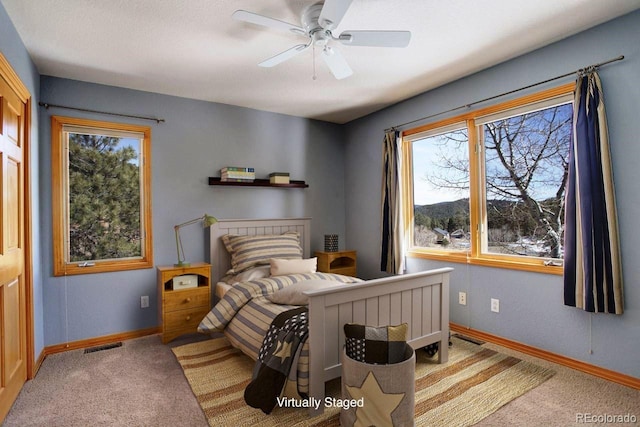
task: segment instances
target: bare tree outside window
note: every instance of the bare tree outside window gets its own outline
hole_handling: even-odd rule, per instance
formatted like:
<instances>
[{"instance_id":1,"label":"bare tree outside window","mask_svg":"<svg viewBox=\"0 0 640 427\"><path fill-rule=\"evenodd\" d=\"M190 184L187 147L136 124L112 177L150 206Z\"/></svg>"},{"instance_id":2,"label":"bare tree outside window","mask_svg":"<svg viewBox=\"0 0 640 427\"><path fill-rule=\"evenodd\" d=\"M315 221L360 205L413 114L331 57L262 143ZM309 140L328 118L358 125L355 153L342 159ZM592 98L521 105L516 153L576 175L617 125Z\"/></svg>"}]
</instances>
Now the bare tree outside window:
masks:
<instances>
[{"instance_id":1,"label":"bare tree outside window","mask_svg":"<svg viewBox=\"0 0 640 427\"><path fill-rule=\"evenodd\" d=\"M479 139L478 156L481 175L477 189L470 188L470 163L468 129L458 129L412 141L414 201L414 245L418 247L435 248L450 251L468 251L470 247L470 191L479 191L482 210L478 222L482 227L483 253L514 255L534 257L561 258L564 222L565 188L572 131L572 104L563 104L480 124L475 127Z\"/></svg>"},{"instance_id":2,"label":"bare tree outside window","mask_svg":"<svg viewBox=\"0 0 640 427\"><path fill-rule=\"evenodd\" d=\"M556 258L561 258L564 222L565 188L568 170L568 161L572 130L572 104L565 104L485 124L481 127L484 145L488 245L489 252Z\"/></svg>"}]
</instances>

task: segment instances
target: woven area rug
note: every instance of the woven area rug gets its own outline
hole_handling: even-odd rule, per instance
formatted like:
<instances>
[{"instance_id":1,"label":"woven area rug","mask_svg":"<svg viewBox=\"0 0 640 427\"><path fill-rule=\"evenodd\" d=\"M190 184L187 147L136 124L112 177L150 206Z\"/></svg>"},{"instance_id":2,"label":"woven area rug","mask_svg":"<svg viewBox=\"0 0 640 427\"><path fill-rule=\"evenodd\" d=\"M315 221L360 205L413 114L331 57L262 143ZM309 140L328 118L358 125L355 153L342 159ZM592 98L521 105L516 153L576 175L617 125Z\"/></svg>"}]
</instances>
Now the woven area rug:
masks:
<instances>
[{"instance_id":1,"label":"woven area rug","mask_svg":"<svg viewBox=\"0 0 640 427\"><path fill-rule=\"evenodd\" d=\"M441 365L437 363L437 357L429 358L423 350L416 351L416 371L415 422L417 426L468 426L476 423L512 400L539 385L554 375L552 371L478 345L452 337L453 346L449 349L449 362ZM251 359L232 347L225 338L218 338L172 348L184 371L185 375L211 426L222 426L259 425L263 427L272 426L339 426L339 408L326 408L323 415L309 419L306 409L276 408L269 416L249 406L244 401L243 395L245 387L249 383L254 363ZM327 394L339 398L341 393L339 379L327 383Z\"/></svg>"}]
</instances>

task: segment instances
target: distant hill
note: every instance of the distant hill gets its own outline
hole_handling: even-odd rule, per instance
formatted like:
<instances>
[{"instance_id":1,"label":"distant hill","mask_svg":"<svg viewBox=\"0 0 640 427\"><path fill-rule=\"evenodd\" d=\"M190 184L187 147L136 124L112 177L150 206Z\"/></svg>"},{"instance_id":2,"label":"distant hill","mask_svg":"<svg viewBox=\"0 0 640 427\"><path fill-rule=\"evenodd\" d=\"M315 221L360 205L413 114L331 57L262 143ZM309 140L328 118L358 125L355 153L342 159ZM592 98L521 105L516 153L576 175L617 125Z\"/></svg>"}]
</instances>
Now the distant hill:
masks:
<instances>
[{"instance_id":1,"label":"distant hill","mask_svg":"<svg viewBox=\"0 0 640 427\"><path fill-rule=\"evenodd\" d=\"M437 203L428 205L421 205L415 206L415 211L416 225L422 225L430 229L437 227L452 231L461 228L468 232L469 210L469 198L454 201ZM514 222L522 224L525 219L514 214L515 202L500 200L489 200L487 208L488 220L490 228L498 228L504 225L513 226Z\"/></svg>"},{"instance_id":2,"label":"distant hill","mask_svg":"<svg viewBox=\"0 0 640 427\"><path fill-rule=\"evenodd\" d=\"M446 218L454 216L461 213L468 215L469 211L469 198L448 202L443 202L427 205L415 205L415 212L434 218ZM488 200L488 211L495 210L505 212L513 208L514 202L502 200Z\"/></svg>"},{"instance_id":3,"label":"distant hill","mask_svg":"<svg viewBox=\"0 0 640 427\"><path fill-rule=\"evenodd\" d=\"M442 202L435 204L415 206L415 212L433 218L449 218L461 213L468 215L469 211L469 198L448 202Z\"/></svg>"}]
</instances>

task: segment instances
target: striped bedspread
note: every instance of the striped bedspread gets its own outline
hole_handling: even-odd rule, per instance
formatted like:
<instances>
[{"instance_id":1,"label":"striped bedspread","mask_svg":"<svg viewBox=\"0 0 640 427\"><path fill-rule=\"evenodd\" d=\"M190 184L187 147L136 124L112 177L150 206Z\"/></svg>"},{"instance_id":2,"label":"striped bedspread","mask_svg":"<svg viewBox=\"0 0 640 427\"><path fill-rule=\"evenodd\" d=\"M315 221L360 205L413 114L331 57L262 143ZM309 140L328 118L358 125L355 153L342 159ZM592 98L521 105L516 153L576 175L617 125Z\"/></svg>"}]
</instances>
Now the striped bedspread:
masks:
<instances>
[{"instance_id":1,"label":"striped bedspread","mask_svg":"<svg viewBox=\"0 0 640 427\"><path fill-rule=\"evenodd\" d=\"M270 302L265 296L298 282L319 279L352 283L362 281L356 278L328 273L312 273L270 277L234 285L199 324L198 331L203 333L218 332L223 332L232 344L254 360L258 360L258 353L272 321L279 314L296 306L275 304ZM308 342L304 342L297 366L297 388L302 392L308 392L308 381L309 361Z\"/></svg>"}]
</instances>

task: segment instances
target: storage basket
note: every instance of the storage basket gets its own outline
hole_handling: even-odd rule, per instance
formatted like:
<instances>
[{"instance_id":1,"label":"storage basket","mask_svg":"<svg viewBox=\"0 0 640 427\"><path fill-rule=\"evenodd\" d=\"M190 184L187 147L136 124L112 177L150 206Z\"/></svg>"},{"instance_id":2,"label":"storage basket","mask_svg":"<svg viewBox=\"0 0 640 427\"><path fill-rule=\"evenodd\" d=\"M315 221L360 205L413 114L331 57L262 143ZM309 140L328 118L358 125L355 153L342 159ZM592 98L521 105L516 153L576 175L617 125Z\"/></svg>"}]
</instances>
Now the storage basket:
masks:
<instances>
[{"instance_id":1,"label":"storage basket","mask_svg":"<svg viewBox=\"0 0 640 427\"><path fill-rule=\"evenodd\" d=\"M342 355L342 399L362 399L363 407L356 406L341 410L340 418L341 426L353 426L358 421L358 425L392 426L414 426L415 396L415 354L410 345L405 344L405 358L402 362L391 364L371 364L357 361L350 358L344 349Z\"/></svg>"}]
</instances>

